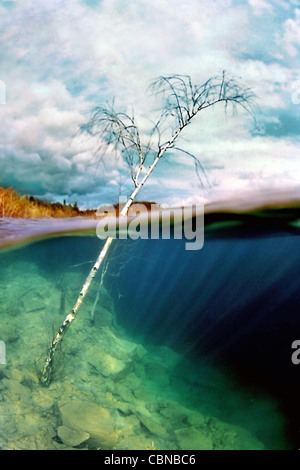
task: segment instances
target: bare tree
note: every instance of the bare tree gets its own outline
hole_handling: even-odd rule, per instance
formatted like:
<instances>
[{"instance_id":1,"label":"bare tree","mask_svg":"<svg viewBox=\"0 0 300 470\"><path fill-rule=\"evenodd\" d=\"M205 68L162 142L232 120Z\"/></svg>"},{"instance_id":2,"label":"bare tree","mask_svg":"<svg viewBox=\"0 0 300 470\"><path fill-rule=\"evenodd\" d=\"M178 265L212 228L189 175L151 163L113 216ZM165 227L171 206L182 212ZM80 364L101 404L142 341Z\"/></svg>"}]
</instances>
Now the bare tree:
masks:
<instances>
[{"instance_id":1,"label":"bare tree","mask_svg":"<svg viewBox=\"0 0 300 470\"><path fill-rule=\"evenodd\" d=\"M205 186L205 172L200 160L194 155L178 146L179 137L199 112L218 104L224 104L226 110L230 104L234 111L238 107L243 108L254 117L254 95L250 89L242 87L235 78L230 78L224 73L220 76L213 77L201 85L194 85L189 75L181 75L161 76L152 82L150 88L152 92L161 97L162 103L159 119L151 126L151 130L147 133L141 131L136 122L135 116L116 111L114 105L110 106L95 107L92 111L91 117L81 130L99 138L99 145L98 152L105 156L105 151L113 149L120 154L128 166L134 189L120 213L121 217L126 215L130 206L162 157L172 150L183 152L194 160L197 174L203 186ZM53 364L55 351L62 340L68 327L75 318L95 276L107 254L113 239L112 237L108 237L101 251L85 282L74 306L64 320L50 345L41 378L41 383L47 387L51 382L53 373Z\"/></svg>"}]
</instances>

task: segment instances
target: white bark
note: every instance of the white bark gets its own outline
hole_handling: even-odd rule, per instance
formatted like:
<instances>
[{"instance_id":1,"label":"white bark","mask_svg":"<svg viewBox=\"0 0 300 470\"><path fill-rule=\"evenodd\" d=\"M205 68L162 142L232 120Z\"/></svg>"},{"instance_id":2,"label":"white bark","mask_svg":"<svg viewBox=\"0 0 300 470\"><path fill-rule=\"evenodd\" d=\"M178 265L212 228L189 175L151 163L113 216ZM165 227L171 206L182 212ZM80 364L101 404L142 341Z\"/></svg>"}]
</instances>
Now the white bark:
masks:
<instances>
[{"instance_id":1,"label":"white bark","mask_svg":"<svg viewBox=\"0 0 300 470\"><path fill-rule=\"evenodd\" d=\"M171 106L171 115L177 117L177 128L168 141L161 146L160 141L159 123L155 125L159 133L158 151L152 163L148 168L143 176L145 157L143 153L138 129L135 124L133 118L123 114L119 115L104 108L100 108L101 123L107 117L108 123L104 130L104 135L112 131L117 143L122 144L125 150L135 188L120 213L120 217L125 216L138 193L142 188L161 158L167 150L171 148L181 132L200 111L214 105L219 102L224 102L226 107L229 102L240 105L253 115L252 96L248 89L242 90L231 78L225 82L225 74L224 72L220 83L215 84L215 79L211 79L201 87L193 87L190 78L184 76L162 77L156 82L160 87L167 83L167 88L170 95L167 101L166 110L168 115ZM46 360L41 379L42 384L47 385L51 382L53 370L53 357L58 345L61 341L67 328L74 319L84 299L95 276L107 254L113 238L108 237L98 257L83 286L78 298L72 310L68 314L51 343ZM132 146L138 151L138 167L134 176L133 158L129 152ZM129 125L125 124L122 120L123 116L129 120ZM172 79L176 79L177 83L172 84ZM219 86L219 94L215 93ZM170 104L175 100L174 107ZM117 131L112 127L116 125ZM137 180L142 176L141 182Z\"/></svg>"},{"instance_id":2,"label":"white bark","mask_svg":"<svg viewBox=\"0 0 300 470\"><path fill-rule=\"evenodd\" d=\"M51 343L48 352L42 374L40 381L42 385L47 386L51 383L53 372L53 364L54 354L59 344L62 340L67 329L74 320L81 306L93 280L107 254L110 247L114 239L112 237L108 237L100 253L85 282L74 306L68 314L59 329ZM159 150L157 155L141 181L136 187L127 201L120 213L121 217L126 215L130 206L152 172L165 152L173 143L183 128L179 128L174 134L170 140L161 148Z\"/></svg>"}]
</instances>

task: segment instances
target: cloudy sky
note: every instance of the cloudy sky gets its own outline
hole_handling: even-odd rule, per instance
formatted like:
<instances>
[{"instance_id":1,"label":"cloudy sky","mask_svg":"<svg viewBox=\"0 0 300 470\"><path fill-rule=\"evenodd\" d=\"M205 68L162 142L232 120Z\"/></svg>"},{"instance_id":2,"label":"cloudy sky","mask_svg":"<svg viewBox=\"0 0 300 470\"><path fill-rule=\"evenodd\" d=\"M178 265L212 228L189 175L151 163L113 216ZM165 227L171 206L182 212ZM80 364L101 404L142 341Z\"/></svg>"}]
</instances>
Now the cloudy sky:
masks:
<instances>
[{"instance_id":1,"label":"cloudy sky","mask_svg":"<svg viewBox=\"0 0 300 470\"><path fill-rule=\"evenodd\" d=\"M120 195L130 195L131 183L125 164L115 154L99 163L95 154L98 144L97 138L78 133L79 126L87 121L91 107L115 101L117 110L131 113L133 108L142 133L148 119L156 120L159 103L147 90L150 81L159 75L188 74L197 85L225 70L239 79L241 83L252 88L257 97L257 122L244 112L233 115L220 106L199 113L179 144L199 158L206 169L209 184L203 192L191 160L182 153L173 152L156 168L138 198L176 204L243 196L252 193L300 191L300 157L299 153L300 111L300 0L127 0L0 0L0 110L1 118L0 141L0 185L13 187L20 192L53 201L77 202L80 207L97 207L100 203L114 203Z\"/></svg>"}]
</instances>

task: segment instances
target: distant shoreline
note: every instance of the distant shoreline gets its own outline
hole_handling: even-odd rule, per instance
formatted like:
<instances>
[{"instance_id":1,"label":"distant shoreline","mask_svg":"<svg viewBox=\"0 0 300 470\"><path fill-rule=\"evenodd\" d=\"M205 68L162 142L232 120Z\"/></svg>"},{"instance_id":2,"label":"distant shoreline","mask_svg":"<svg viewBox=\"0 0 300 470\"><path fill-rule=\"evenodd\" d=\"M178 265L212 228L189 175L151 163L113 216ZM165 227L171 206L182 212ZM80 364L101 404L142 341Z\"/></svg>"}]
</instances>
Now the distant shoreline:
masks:
<instances>
[{"instance_id":1,"label":"distant shoreline","mask_svg":"<svg viewBox=\"0 0 300 470\"><path fill-rule=\"evenodd\" d=\"M7 188L0 186L0 218L20 218L29 219L52 218L72 218L76 217L99 218L97 215L97 209L90 209L82 210L78 208L77 203L69 204L56 202L52 203L31 196L25 195L21 196L14 188ZM156 204L155 202L143 201L134 201L132 205L139 204L143 204L149 211L152 204ZM116 211L116 216L119 216L119 212L123 205L118 203L112 205Z\"/></svg>"},{"instance_id":2,"label":"distant shoreline","mask_svg":"<svg viewBox=\"0 0 300 470\"><path fill-rule=\"evenodd\" d=\"M72 205L65 202L62 204L58 202L51 203L31 196L26 195L22 196L12 188L5 188L0 185L0 217L23 218L58 218L81 217L96 217L96 209L79 210L76 202Z\"/></svg>"}]
</instances>

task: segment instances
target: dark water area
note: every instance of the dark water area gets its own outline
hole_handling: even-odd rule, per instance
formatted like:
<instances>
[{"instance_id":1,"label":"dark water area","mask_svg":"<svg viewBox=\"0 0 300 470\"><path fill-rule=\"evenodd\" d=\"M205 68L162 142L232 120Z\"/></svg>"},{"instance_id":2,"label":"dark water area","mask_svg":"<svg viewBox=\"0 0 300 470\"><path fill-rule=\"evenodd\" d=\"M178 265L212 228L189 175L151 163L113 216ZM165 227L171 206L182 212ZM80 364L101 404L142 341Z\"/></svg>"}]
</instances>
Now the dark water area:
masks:
<instances>
[{"instance_id":1,"label":"dark water area","mask_svg":"<svg viewBox=\"0 0 300 470\"><path fill-rule=\"evenodd\" d=\"M128 264L120 277L123 295L119 303L122 314L121 322L135 335L142 335L152 341L162 342L191 357L206 358L210 363L234 376L244 386L268 391L279 400L280 405L289 418L290 431L294 438L298 438L300 417L298 402L300 379L300 368L291 361L293 341L300 338L300 291L299 287L300 265L300 240L293 235L282 234L260 238L233 240L206 240L203 250L196 252L184 252L182 244L152 241L140 243L140 251L144 258Z\"/></svg>"},{"instance_id":2,"label":"dark water area","mask_svg":"<svg viewBox=\"0 0 300 470\"><path fill-rule=\"evenodd\" d=\"M266 449L295 449L299 447L300 411L298 404L300 381L300 366L292 362L292 343L300 338L300 240L297 225L268 222L230 223L223 225L216 218L211 222L220 226L206 226L204 247L200 250L185 251L185 240L115 240L110 250L106 272L102 280L114 311L113 319L106 330L101 330L104 317L90 318L101 277L100 271L87 297L87 304L67 333L66 350L69 364L62 358L60 372L52 387L50 402L66 387L73 400L75 392L69 375L78 374L77 385L83 393L85 372L71 369L75 354L70 352L80 340L92 349L103 333L120 335L120 342L105 352L118 363L118 373L103 371L97 360L89 370L89 386L95 390L96 401L118 415L115 422L137 419L141 428L131 426L132 440L126 441L122 434L109 448L144 448L139 439L146 439L158 448L191 449L200 434L207 440L197 448L259 448L258 442ZM7 364L1 366L1 378L17 381L13 372L6 373L11 366L23 372L35 358L24 359L24 348L18 335L11 334L18 318L32 319L35 338L30 341L42 362L52 329L58 327L64 316L61 310L72 308L84 281L103 244L95 235L45 239L17 249L0 253L0 284L5 293L0 302L0 338L7 342ZM24 276L42 286L44 299L41 307L12 301L13 295L28 299L15 279ZM60 412L55 414L54 439L58 446L68 444L68 439L64 440L61 426L75 428L68 424L63 411L66 403L57 402ZM124 341L147 352L131 360L129 369L121 366L122 355L114 353ZM131 379L139 382L140 395L134 394L136 403L120 393L124 385L128 388ZM112 409L113 398L104 397L100 403L96 392L109 382L110 386L107 392L124 403ZM171 415L175 431L169 442L158 426L165 426ZM233 428L239 436L245 435L243 443L236 447L232 444ZM10 366L10 342L20 353ZM20 439L12 437L6 448L20 445ZM90 353L76 349L75 357ZM177 423L184 409L188 417ZM51 326L47 323L50 310L53 317ZM157 404L150 409L148 403L153 399ZM19 434L16 424L12 436ZM91 399L82 394L83 402ZM221 440L221 426L225 422ZM94 358L98 349L93 349Z\"/></svg>"}]
</instances>

